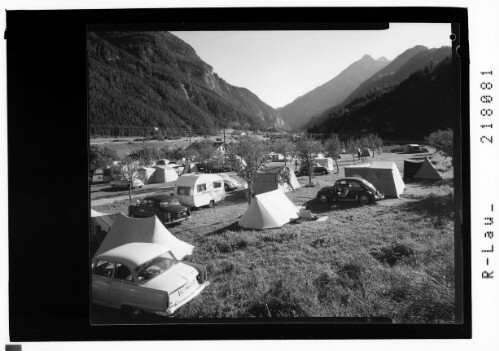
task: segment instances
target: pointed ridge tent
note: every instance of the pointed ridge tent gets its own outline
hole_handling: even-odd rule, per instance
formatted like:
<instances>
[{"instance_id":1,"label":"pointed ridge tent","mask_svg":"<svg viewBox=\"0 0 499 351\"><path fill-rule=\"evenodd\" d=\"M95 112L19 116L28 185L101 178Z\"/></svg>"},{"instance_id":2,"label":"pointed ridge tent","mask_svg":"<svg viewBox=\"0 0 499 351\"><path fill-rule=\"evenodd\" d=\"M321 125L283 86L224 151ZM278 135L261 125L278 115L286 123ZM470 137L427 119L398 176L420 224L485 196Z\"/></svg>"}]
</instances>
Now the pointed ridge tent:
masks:
<instances>
[{"instance_id":1,"label":"pointed ridge tent","mask_svg":"<svg viewBox=\"0 0 499 351\"><path fill-rule=\"evenodd\" d=\"M361 153L361 157L371 157L373 156L373 152L369 148L366 148L362 149Z\"/></svg>"},{"instance_id":2,"label":"pointed ridge tent","mask_svg":"<svg viewBox=\"0 0 499 351\"><path fill-rule=\"evenodd\" d=\"M178 175L174 169L168 166L154 166L155 170L152 182L157 183L165 183L172 182L178 179Z\"/></svg>"},{"instance_id":3,"label":"pointed ridge tent","mask_svg":"<svg viewBox=\"0 0 499 351\"><path fill-rule=\"evenodd\" d=\"M257 173L252 184L253 193L256 195L271 191L278 189L281 189L285 192L292 191L297 189L301 187L293 171L287 166L276 166L274 167L268 167L265 171Z\"/></svg>"},{"instance_id":4,"label":"pointed ridge tent","mask_svg":"<svg viewBox=\"0 0 499 351\"><path fill-rule=\"evenodd\" d=\"M435 168L429 159L426 157L421 166L417 172L414 176L414 178L423 179L436 180L440 180L444 178L441 175Z\"/></svg>"},{"instance_id":5,"label":"pointed ridge tent","mask_svg":"<svg viewBox=\"0 0 499 351\"><path fill-rule=\"evenodd\" d=\"M281 189L276 190L256 195L251 204L238 222L239 226L250 229L257 229L276 228L288 223L292 220L298 219L300 210L289 200Z\"/></svg>"},{"instance_id":6,"label":"pointed ridge tent","mask_svg":"<svg viewBox=\"0 0 499 351\"><path fill-rule=\"evenodd\" d=\"M91 213L92 227L99 225L101 229L102 230L106 232L110 230L114 223L116 214L107 214L96 211L92 209L91 208Z\"/></svg>"},{"instance_id":7,"label":"pointed ridge tent","mask_svg":"<svg viewBox=\"0 0 499 351\"><path fill-rule=\"evenodd\" d=\"M138 178L143 181L144 184L148 184L153 182L154 180L154 174L156 170L155 168L147 167L143 167L138 170Z\"/></svg>"},{"instance_id":8,"label":"pointed ridge tent","mask_svg":"<svg viewBox=\"0 0 499 351\"><path fill-rule=\"evenodd\" d=\"M182 174L194 173L199 172L199 171L196 164L191 162L186 162L183 169Z\"/></svg>"},{"instance_id":9,"label":"pointed ridge tent","mask_svg":"<svg viewBox=\"0 0 499 351\"><path fill-rule=\"evenodd\" d=\"M318 164L323 167L327 168L330 172L333 172L334 170L334 162L332 158L315 158L313 162Z\"/></svg>"},{"instance_id":10,"label":"pointed ridge tent","mask_svg":"<svg viewBox=\"0 0 499 351\"><path fill-rule=\"evenodd\" d=\"M159 220L156 216L145 218L131 218L126 216L120 212L116 217L114 224L97 251L94 257L104 252L125 244L135 242L154 243L163 245L171 250L178 260L186 256L192 254L194 246L191 245L178 239L169 232Z\"/></svg>"},{"instance_id":11,"label":"pointed ridge tent","mask_svg":"<svg viewBox=\"0 0 499 351\"><path fill-rule=\"evenodd\" d=\"M413 178L416 173L418 172L422 165L424 161L423 161L404 160L404 168L403 177L404 179L408 179Z\"/></svg>"},{"instance_id":12,"label":"pointed ridge tent","mask_svg":"<svg viewBox=\"0 0 499 351\"><path fill-rule=\"evenodd\" d=\"M364 164L352 166L345 166L345 177L360 177L372 183L375 187L383 192L386 196L399 197L403 192L405 188L405 184L395 163L391 161L387 162L378 162L380 161L368 164Z\"/></svg>"}]
</instances>

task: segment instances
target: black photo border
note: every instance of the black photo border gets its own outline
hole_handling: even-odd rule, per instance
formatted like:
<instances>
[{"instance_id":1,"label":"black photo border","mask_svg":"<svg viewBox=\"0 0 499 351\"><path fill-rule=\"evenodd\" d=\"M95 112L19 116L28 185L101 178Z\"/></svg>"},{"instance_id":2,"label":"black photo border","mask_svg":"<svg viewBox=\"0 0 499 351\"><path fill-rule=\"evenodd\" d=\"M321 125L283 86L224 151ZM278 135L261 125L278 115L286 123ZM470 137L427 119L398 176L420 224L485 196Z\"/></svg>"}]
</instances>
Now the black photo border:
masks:
<instances>
[{"instance_id":1,"label":"black photo border","mask_svg":"<svg viewBox=\"0 0 499 351\"><path fill-rule=\"evenodd\" d=\"M11 341L176 340L272 339L414 339L471 338L471 264L470 239L469 98L468 18L466 8L406 8L382 7L332 8L218 8L26 11L6 11L7 27L5 34L7 45L9 236L9 324ZM458 321L452 324L392 324L357 319L305 318L273 321L224 319L220 320L174 320L164 325L130 325L90 326L88 234L89 213L87 100L86 35L88 29L125 28L129 30L164 30L167 22L169 30L246 30L349 29L384 28L390 22L451 23L458 40L453 40L453 65L460 80L461 106L461 120L456 122L455 215L456 295Z\"/></svg>"}]
</instances>

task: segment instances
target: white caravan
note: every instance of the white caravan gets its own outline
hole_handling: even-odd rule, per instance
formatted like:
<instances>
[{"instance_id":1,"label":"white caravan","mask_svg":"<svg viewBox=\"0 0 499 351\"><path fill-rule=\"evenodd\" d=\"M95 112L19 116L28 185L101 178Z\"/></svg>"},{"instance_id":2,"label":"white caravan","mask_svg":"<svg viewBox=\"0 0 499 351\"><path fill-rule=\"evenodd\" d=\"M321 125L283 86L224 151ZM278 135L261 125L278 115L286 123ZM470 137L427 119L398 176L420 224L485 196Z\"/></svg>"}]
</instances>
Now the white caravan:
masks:
<instances>
[{"instance_id":1,"label":"white caravan","mask_svg":"<svg viewBox=\"0 0 499 351\"><path fill-rule=\"evenodd\" d=\"M177 180L175 186L175 191L174 195L181 205L192 207L200 207L208 205L208 206L213 207L215 203L224 199L225 197L224 183L222 178L216 174L191 173L182 175Z\"/></svg>"}]
</instances>

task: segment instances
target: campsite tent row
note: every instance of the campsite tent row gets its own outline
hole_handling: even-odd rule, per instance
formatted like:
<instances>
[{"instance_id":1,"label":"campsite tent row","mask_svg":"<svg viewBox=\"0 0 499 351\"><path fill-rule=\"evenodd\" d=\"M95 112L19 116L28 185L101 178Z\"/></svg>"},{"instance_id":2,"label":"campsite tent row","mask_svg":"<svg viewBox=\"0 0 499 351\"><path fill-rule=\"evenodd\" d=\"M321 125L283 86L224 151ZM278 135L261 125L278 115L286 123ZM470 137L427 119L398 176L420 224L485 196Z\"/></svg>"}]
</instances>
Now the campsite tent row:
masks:
<instances>
[{"instance_id":1,"label":"campsite tent row","mask_svg":"<svg viewBox=\"0 0 499 351\"><path fill-rule=\"evenodd\" d=\"M394 162L378 162L380 161L367 164L353 165L344 167L345 171L345 177L360 177L372 183L377 189L381 191L387 196L398 197L403 193L405 186L399 171Z\"/></svg>"},{"instance_id":2,"label":"campsite tent row","mask_svg":"<svg viewBox=\"0 0 499 351\"><path fill-rule=\"evenodd\" d=\"M424 160L420 161L404 160L404 178L407 179L413 178L416 179L439 180L444 179L441 175L435 168L427 156Z\"/></svg>"}]
</instances>

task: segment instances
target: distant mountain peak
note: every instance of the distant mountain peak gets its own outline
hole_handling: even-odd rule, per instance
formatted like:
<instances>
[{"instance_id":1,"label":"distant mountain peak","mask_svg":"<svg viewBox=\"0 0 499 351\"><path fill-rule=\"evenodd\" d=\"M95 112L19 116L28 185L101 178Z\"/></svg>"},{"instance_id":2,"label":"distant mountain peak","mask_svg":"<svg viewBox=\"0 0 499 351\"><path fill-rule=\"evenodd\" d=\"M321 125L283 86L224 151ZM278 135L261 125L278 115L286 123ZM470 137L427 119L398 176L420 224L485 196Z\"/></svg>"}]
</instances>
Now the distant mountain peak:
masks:
<instances>
[{"instance_id":1,"label":"distant mountain peak","mask_svg":"<svg viewBox=\"0 0 499 351\"><path fill-rule=\"evenodd\" d=\"M369 54L365 54L361 59L362 60L373 60L373 59Z\"/></svg>"},{"instance_id":2,"label":"distant mountain peak","mask_svg":"<svg viewBox=\"0 0 499 351\"><path fill-rule=\"evenodd\" d=\"M382 56L378 58L377 61L382 62L389 62L389 61L386 57Z\"/></svg>"}]
</instances>

